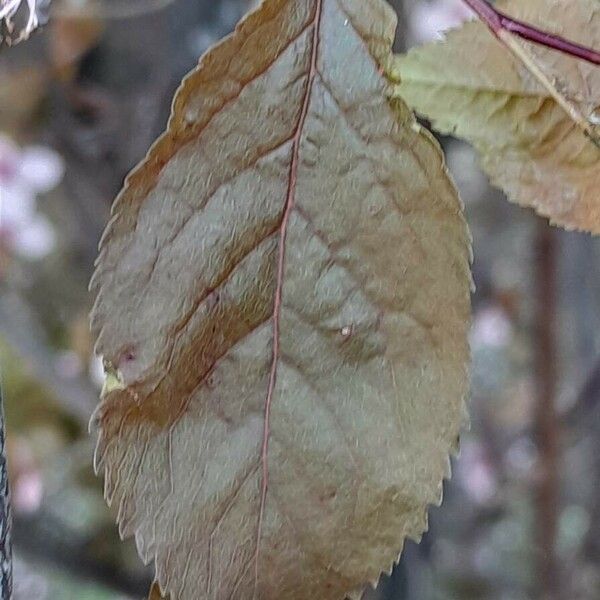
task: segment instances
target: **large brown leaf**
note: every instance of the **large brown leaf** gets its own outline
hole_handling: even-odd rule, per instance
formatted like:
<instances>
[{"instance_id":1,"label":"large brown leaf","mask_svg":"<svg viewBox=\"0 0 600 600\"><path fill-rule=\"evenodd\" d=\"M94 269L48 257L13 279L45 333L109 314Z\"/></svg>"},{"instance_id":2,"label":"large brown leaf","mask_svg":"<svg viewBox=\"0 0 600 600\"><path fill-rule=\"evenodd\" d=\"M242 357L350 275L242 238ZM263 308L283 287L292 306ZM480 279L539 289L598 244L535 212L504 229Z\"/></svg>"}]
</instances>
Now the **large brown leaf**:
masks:
<instances>
[{"instance_id":1,"label":"large brown leaf","mask_svg":"<svg viewBox=\"0 0 600 600\"><path fill-rule=\"evenodd\" d=\"M98 294L93 316L98 352L105 357L110 379L94 420L100 430L96 465L105 469L106 498L117 507L121 534L134 535L143 560L155 560L158 582L172 600L224 599L333 600L372 581L397 558L405 536L418 537L426 526L426 504L440 501L442 481L465 413L470 242L457 194L446 172L438 145L417 124L404 103L386 97L395 21L391 9L380 0L268 0L240 24L234 34L206 54L178 91L168 130L132 175L115 203L92 285Z\"/></svg>"},{"instance_id":2,"label":"large brown leaf","mask_svg":"<svg viewBox=\"0 0 600 600\"><path fill-rule=\"evenodd\" d=\"M398 92L412 107L429 118L440 131L453 134L471 142L481 154L482 165L494 183L503 189L514 202L534 208L552 221L569 229L580 229L600 234L600 150L523 65L480 23L476 21L450 33L445 41L412 50L400 63L399 74L401 81ZM573 40L595 47L600 47L600 3L596 0L509 0L498 5L507 13ZM591 129L597 129L600 122L600 68L554 51L528 44L529 50L545 73L554 83L562 97L588 120Z\"/></svg>"}]
</instances>

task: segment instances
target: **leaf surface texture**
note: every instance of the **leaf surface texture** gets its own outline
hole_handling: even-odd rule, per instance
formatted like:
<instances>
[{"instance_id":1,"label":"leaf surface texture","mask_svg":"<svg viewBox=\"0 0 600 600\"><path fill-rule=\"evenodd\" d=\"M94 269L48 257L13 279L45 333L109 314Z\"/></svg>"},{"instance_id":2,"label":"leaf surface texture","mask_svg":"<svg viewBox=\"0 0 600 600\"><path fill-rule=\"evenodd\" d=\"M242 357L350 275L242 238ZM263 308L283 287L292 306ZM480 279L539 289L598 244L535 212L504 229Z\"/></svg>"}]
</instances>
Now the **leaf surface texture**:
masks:
<instances>
[{"instance_id":1,"label":"leaf surface texture","mask_svg":"<svg viewBox=\"0 0 600 600\"><path fill-rule=\"evenodd\" d=\"M110 377L94 419L99 432L95 466L104 470L107 499L117 508L121 535L134 535L143 560L154 561L160 590L172 600L225 599L293 600L338 599L374 580L398 558L404 537L419 537L426 526L426 505L440 500L442 482L464 418L470 278L470 241L457 193L446 172L440 150L401 101L391 99L386 70L391 68L395 22L392 10L380 0L268 0L237 26L236 32L207 53L178 90L168 129L133 173L115 202L92 283L97 295L92 322Z\"/></svg>"}]
</instances>

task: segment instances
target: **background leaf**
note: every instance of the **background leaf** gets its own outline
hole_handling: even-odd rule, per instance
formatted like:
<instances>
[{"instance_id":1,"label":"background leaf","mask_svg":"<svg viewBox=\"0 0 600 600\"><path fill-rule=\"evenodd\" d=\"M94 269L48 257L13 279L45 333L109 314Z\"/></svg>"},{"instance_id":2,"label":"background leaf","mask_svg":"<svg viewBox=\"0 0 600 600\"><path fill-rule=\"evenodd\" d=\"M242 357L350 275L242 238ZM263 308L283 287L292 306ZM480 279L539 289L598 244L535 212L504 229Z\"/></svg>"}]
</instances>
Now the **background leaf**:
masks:
<instances>
[{"instance_id":1,"label":"background leaf","mask_svg":"<svg viewBox=\"0 0 600 600\"><path fill-rule=\"evenodd\" d=\"M395 23L392 11L381 0L268 0L237 27L236 33L208 52L178 91L169 128L130 177L115 203L92 284L97 293L92 325L113 382L94 416L99 432L96 467L105 469L106 496L117 508L121 534L134 535L144 561L156 560L156 579L173 600L207 598L336 599L376 578L397 559L404 537L418 538L426 526L426 504L440 501L441 487L465 412L470 243L458 196L444 168L440 150L402 102L388 100L389 83L383 74L390 65Z\"/></svg>"},{"instance_id":2,"label":"background leaf","mask_svg":"<svg viewBox=\"0 0 600 600\"><path fill-rule=\"evenodd\" d=\"M469 140L481 154L482 166L494 183L505 191L511 200L534 208L553 222L568 228L600 233L600 149L593 144L538 82L480 22L472 22L449 34L443 43L431 44L411 51L399 61L397 74L402 81L396 90L411 106L431 120L438 130ZM532 0L527 2L508 1L499 5L506 13L573 40L594 47L600 46L600 6L596 0ZM599 124L600 68L550 50L526 44L549 76L553 77L563 96L586 116L593 127Z\"/></svg>"}]
</instances>

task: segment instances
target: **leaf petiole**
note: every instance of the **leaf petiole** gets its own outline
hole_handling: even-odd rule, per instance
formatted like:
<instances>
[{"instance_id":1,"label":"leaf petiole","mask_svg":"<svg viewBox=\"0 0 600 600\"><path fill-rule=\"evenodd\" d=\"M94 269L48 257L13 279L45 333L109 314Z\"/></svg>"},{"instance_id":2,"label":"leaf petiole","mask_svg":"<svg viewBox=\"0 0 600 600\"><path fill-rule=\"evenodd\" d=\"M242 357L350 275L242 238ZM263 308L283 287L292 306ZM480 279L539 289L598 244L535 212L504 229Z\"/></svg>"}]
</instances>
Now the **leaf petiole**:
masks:
<instances>
[{"instance_id":1,"label":"leaf petiole","mask_svg":"<svg viewBox=\"0 0 600 600\"><path fill-rule=\"evenodd\" d=\"M600 65L600 51L581 45L540 29L504 14L493 6L486 0L463 0L491 30L497 37L501 37L501 31L507 31L519 37L589 62L596 65Z\"/></svg>"}]
</instances>

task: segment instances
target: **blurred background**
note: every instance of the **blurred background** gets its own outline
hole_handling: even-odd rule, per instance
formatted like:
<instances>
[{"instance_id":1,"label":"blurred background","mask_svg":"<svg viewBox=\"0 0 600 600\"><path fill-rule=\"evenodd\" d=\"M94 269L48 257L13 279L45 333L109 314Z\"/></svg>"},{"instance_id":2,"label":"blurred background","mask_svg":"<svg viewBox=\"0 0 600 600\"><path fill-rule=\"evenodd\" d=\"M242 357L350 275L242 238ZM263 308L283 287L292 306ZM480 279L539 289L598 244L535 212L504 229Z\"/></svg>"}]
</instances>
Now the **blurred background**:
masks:
<instances>
[{"instance_id":1,"label":"blurred background","mask_svg":"<svg viewBox=\"0 0 600 600\"><path fill-rule=\"evenodd\" d=\"M103 379L101 365L93 356L87 318L92 300L87 289L99 238L108 218L110 205L124 177L166 125L172 93L206 48L229 31L252 3L247 0L54 0L50 24L26 43L0 52L0 357L8 433L8 453L13 492L15 560L15 600L120 600L144 598L153 574L139 562L132 542L121 543L91 466L93 446L86 427ZM600 244L589 236L552 229L530 211L508 204L500 191L490 188L470 147L453 139L443 138L448 162L462 193L474 239L476 292L471 340L474 361L471 404L472 428L463 438L461 459L454 462L454 477L445 487L444 507L431 510L430 529L419 546L409 541L398 568L365 596L370 600L592 600L600 598ZM459 0L397 0L393 3L399 15L398 50L438 38L441 31L471 17Z\"/></svg>"}]
</instances>

